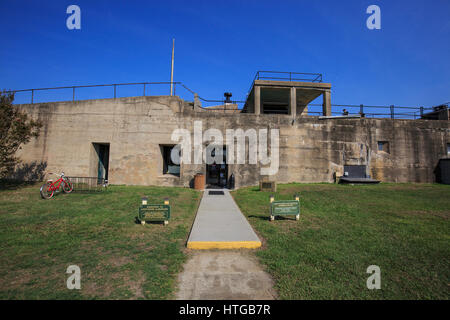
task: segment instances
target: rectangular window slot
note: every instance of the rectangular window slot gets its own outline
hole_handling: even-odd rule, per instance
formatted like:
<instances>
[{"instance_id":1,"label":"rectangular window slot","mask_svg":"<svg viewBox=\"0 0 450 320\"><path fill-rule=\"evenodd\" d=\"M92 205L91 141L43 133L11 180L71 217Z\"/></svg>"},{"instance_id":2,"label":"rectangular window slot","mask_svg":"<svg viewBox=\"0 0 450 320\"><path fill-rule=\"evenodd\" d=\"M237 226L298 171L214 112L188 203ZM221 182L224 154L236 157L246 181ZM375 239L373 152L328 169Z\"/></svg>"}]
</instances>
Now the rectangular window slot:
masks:
<instances>
[{"instance_id":1,"label":"rectangular window slot","mask_svg":"<svg viewBox=\"0 0 450 320\"><path fill-rule=\"evenodd\" d=\"M378 141L378 151L382 151L388 153L390 153L389 142L387 141Z\"/></svg>"}]
</instances>

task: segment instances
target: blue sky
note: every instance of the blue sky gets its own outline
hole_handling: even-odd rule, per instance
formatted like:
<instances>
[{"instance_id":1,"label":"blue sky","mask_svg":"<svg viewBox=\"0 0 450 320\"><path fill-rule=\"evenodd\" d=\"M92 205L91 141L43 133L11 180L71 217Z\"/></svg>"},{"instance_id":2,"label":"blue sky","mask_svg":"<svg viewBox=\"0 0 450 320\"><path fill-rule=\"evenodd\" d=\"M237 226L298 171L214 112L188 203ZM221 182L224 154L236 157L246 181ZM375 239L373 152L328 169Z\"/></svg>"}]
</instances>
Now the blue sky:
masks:
<instances>
[{"instance_id":1,"label":"blue sky","mask_svg":"<svg viewBox=\"0 0 450 320\"><path fill-rule=\"evenodd\" d=\"M58 86L150 81L169 81L172 38L176 38L175 53L175 81L180 81L207 99L222 99L224 91L232 91L234 99L244 99L256 70L272 70L323 73L324 82L332 83L332 104L357 104L419 106L436 105L450 100L450 0L418 1L293 1L287 0L271 1L235 0L217 1L142 1L96 0L48 1L0 0L0 28L2 43L0 50L0 89L21 89ZM81 9L81 30L67 30L66 25L66 7L76 3ZM381 9L381 30L366 29L366 7L376 3ZM50 96L41 95L43 101Z\"/></svg>"}]
</instances>

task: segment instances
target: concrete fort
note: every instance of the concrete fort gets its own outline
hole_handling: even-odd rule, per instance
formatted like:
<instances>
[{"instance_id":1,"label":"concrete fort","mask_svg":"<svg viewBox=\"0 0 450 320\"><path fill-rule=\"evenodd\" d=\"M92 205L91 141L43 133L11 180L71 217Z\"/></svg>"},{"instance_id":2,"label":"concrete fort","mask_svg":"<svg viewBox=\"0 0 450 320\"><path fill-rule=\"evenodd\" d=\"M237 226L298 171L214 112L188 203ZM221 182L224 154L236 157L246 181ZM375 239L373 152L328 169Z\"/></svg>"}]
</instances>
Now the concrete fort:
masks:
<instances>
[{"instance_id":1,"label":"concrete fort","mask_svg":"<svg viewBox=\"0 0 450 320\"><path fill-rule=\"evenodd\" d=\"M324 98L323 115L330 115L329 84L304 85L290 82L288 86L280 87L280 83L272 83L256 81L246 104L241 111L234 107L232 112L218 112L218 108L202 108L198 103L185 101L177 96L153 96L46 103L24 104L17 106L44 123L40 137L31 141L18 154L25 163L45 163L47 171L54 172L63 171L70 176L89 176L106 178L112 184L179 186L191 187L196 173L204 173L209 184L226 185L233 174L235 187L256 185L263 179L281 183L296 182L333 182L344 173L344 165L365 165L368 176L386 182L435 182L435 168L440 159L447 156L447 149L450 142L450 120L417 120L318 117L307 114L307 104L321 94ZM175 142L170 138L175 129L185 129L194 134L194 124L200 121L204 130L214 128L223 132L225 149L230 144L225 135L227 129L279 130L279 167L275 175L268 177L261 175L261 163L199 164L173 163L170 154ZM280 103L264 103L269 100L275 101L286 98L288 102L285 107ZM282 112L263 112L274 109ZM248 158L248 146L247 142L246 152Z\"/></svg>"}]
</instances>

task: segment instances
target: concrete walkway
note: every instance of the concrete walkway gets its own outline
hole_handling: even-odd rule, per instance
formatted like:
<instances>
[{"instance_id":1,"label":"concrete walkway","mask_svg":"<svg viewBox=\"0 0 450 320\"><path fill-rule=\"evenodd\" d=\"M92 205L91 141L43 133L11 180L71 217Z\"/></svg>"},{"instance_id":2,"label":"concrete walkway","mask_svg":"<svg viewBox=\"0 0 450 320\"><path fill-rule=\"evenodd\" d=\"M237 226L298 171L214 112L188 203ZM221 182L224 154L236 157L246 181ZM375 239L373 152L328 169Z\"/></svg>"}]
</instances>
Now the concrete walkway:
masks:
<instances>
[{"instance_id":1,"label":"concrete walkway","mask_svg":"<svg viewBox=\"0 0 450 320\"><path fill-rule=\"evenodd\" d=\"M271 278L261 267L252 253L247 250L206 250L190 252L190 256L178 278L178 289L175 297L179 300L270 300L278 298L276 292L273 288L273 282Z\"/></svg>"},{"instance_id":2,"label":"concrete walkway","mask_svg":"<svg viewBox=\"0 0 450 320\"><path fill-rule=\"evenodd\" d=\"M187 247L191 249L222 249L257 248L261 246L261 242L248 222L241 212L228 190L224 189L205 189L188 241ZM210 194L222 191L223 195Z\"/></svg>"},{"instance_id":3,"label":"concrete walkway","mask_svg":"<svg viewBox=\"0 0 450 320\"><path fill-rule=\"evenodd\" d=\"M189 252L189 258L178 278L178 288L175 299L190 300L207 300L211 299L218 300L265 300L276 299L276 294L271 277L267 274L259 264L253 253L247 250L198 250ZM226 249L257 248L261 246L261 242L248 222L241 212L228 190L218 189L208 189L204 192L191 233L189 237L187 247L193 249ZM209 194L216 192L223 192L223 194Z\"/></svg>"}]
</instances>

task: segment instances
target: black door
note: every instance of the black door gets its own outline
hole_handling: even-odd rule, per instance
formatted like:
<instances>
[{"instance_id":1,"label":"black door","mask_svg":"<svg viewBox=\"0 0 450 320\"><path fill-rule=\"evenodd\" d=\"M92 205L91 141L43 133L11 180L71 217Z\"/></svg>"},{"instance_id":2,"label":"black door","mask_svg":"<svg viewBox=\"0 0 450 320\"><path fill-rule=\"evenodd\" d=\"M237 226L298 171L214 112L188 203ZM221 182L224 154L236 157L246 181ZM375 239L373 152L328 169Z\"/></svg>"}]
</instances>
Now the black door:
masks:
<instances>
[{"instance_id":1,"label":"black door","mask_svg":"<svg viewBox=\"0 0 450 320\"><path fill-rule=\"evenodd\" d=\"M94 146L97 153L98 159L98 165L97 176L99 180L102 179L108 180L109 158L109 144L99 144L95 143Z\"/></svg>"},{"instance_id":2,"label":"black door","mask_svg":"<svg viewBox=\"0 0 450 320\"><path fill-rule=\"evenodd\" d=\"M228 167L226 163L226 150L224 146L223 153L223 159L224 159L222 164L218 164L214 162L213 164L206 165L207 184L210 186L215 187L226 187L228 182ZM214 149L212 152L212 156L214 156Z\"/></svg>"}]
</instances>

